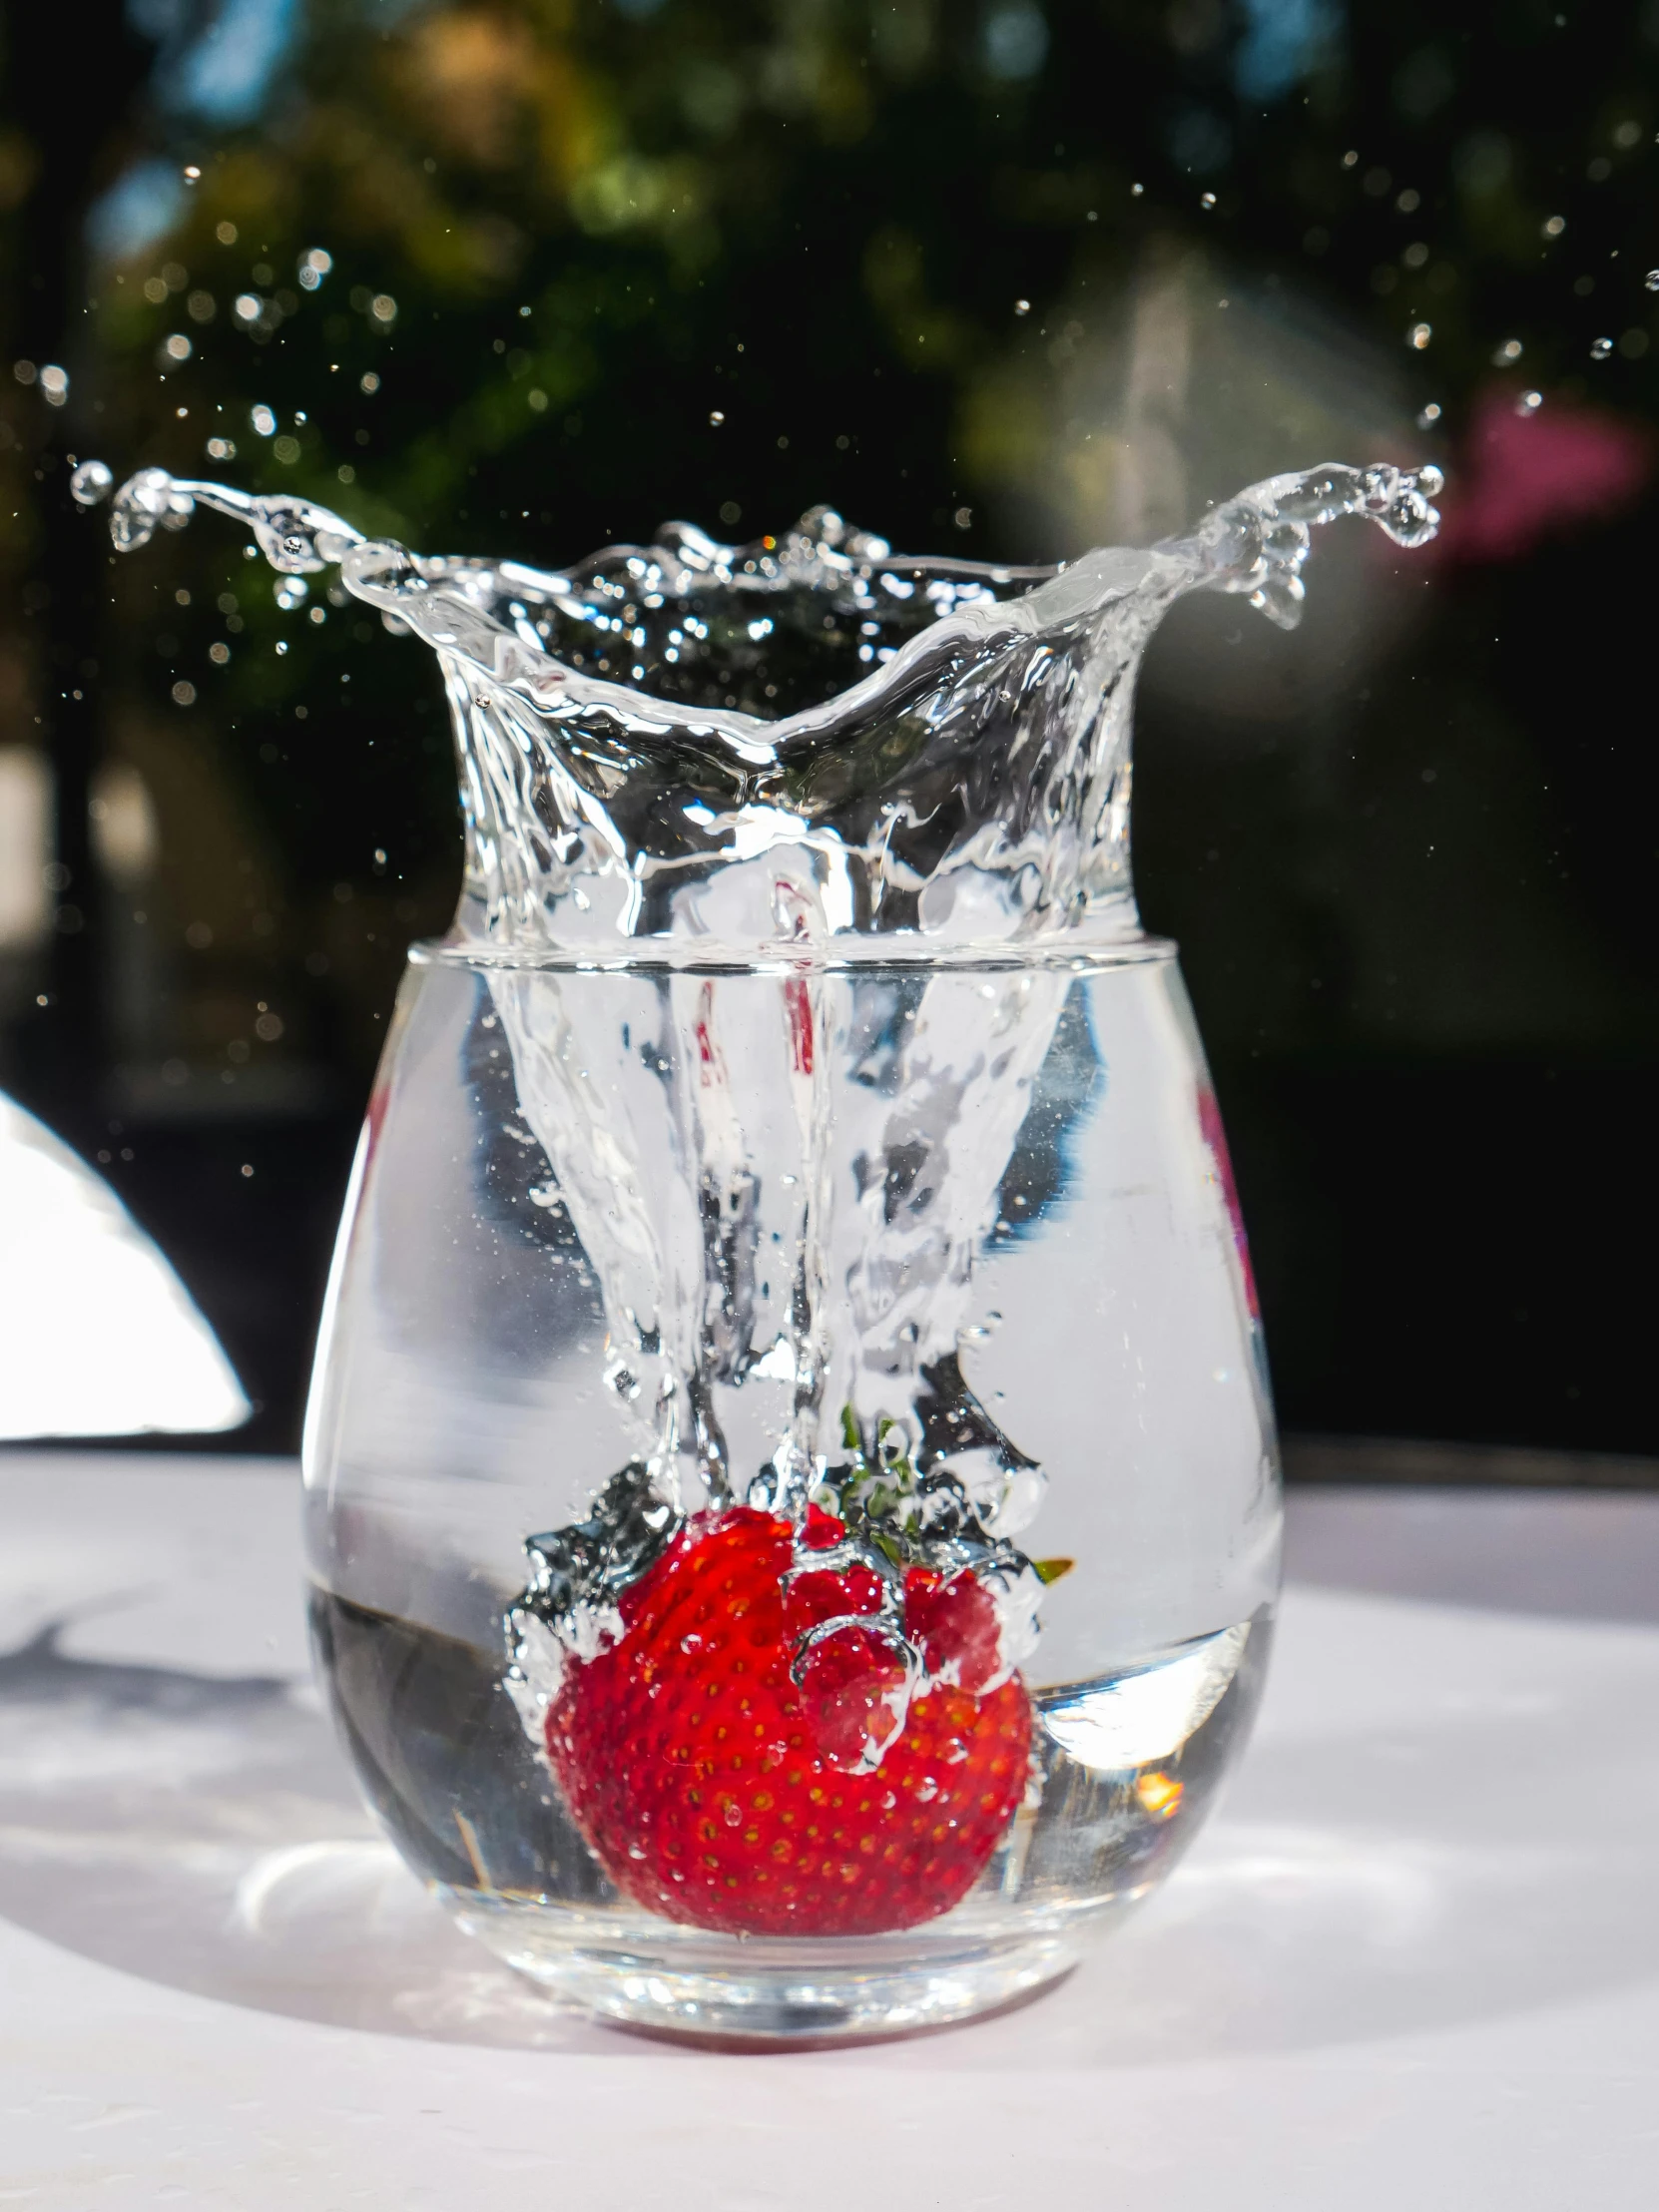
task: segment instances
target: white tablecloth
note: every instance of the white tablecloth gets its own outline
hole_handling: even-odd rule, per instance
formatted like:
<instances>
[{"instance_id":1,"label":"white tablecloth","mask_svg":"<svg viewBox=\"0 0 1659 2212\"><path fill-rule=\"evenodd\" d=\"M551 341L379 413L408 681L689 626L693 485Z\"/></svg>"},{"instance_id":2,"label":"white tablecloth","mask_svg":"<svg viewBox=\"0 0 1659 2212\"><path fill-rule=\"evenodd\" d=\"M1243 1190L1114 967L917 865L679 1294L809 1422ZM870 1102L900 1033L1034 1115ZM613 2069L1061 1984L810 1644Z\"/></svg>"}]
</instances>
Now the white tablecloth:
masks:
<instances>
[{"instance_id":1,"label":"white tablecloth","mask_svg":"<svg viewBox=\"0 0 1659 2212\"><path fill-rule=\"evenodd\" d=\"M700 2054L566 2018L453 1931L371 1831L309 1684L299 1614L295 1475L283 1462L16 1452L0 1458L0 2207L444 2212L536 2204L605 2212L833 2212L870 2202L916 2212L1140 2206L1186 2212L1649 2212L1659 2200L1659 1497L1323 1489L1293 1498L1290 1587L1265 1715L1223 1811L1166 1890L1069 1982L1024 2010L962 2030L876 2048L759 2057Z\"/></svg>"}]
</instances>

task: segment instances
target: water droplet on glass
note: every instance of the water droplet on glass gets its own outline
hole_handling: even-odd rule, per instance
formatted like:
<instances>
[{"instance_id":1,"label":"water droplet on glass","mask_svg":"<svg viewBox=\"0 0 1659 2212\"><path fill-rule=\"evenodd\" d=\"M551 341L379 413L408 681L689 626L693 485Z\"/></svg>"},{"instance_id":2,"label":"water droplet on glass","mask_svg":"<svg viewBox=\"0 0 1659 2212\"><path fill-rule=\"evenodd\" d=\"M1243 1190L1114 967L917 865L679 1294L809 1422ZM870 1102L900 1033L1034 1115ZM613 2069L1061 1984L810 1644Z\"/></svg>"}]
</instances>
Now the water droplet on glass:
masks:
<instances>
[{"instance_id":1,"label":"water droplet on glass","mask_svg":"<svg viewBox=\"0 0 1659 2212\"><path fill-rule=\"evenodd\" d=\"M88 459L75 469L70 480L71 495L79 504L89 507L97 504L107 497L113 486L113 472L102 460Z\"/></svg>"},{"instance_id":2,"label":"water droplet on glass","mask_svg":"<svg viewBox=\"0 0 1659 2212\"><path fill-rule=\"evenodd\" d=\"M1610 337L1601 336L1592 341L1590 348L1590 355L1593 360L1600 361L1607 359L1614 350L1614 342Z\"/></svg>"}]
</instances>

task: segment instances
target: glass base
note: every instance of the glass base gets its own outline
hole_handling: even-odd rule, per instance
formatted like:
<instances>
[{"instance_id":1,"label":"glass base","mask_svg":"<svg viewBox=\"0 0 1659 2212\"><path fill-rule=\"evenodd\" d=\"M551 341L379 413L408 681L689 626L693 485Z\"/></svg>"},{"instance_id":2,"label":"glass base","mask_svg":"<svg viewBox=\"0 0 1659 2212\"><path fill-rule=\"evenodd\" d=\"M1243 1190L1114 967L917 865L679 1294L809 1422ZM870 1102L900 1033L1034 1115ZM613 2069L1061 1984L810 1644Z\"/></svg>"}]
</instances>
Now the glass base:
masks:
<instances>
[{"instance_id":1,"label":"glass base","mask_svg":"<svg viewBox=\"0 0 1659 2212\"><path fill-rule=\"evenodd\" d=\"M438 1889L460 1927L556 1999L611 2023L698 2041L799 2047L904 2036L969 2020L1033 1996L1069 1972L1080 1954L1075 1932L1050 1929L1000 1936L964 1930L958 1942L931 1942L924 1957L894 1938L825 1942L803 1958L804 1944L750 1938L740 1941L674 1929L663 1941L646 1943L644 1925L596 1925L536 1902Z\"/></svg>"}]
</instances>

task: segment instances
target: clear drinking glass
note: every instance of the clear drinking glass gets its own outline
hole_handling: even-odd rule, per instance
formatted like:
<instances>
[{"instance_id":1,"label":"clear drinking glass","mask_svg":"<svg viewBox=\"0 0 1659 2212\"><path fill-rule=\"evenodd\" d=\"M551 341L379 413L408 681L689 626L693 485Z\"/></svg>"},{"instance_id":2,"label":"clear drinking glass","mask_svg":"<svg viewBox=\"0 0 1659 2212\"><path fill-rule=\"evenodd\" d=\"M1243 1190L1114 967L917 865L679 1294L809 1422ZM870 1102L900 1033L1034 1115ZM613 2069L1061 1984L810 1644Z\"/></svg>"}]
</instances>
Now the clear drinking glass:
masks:
<instances>
[{"instance_id":1,"label":"clear drinking glass","mask_svg":"<svg viewBox=\"0 0 1659 2212\"><path fill-rule=\"evenodd\" d=\"M1406 544L1432 532L1431 476L1332 468L1244 493L1188 540L1035 572L902 558L821 510L781 540L728 549L683 526L565 573L407 555L318 510L145 474L117 499L118 544L210 503L245 519L278 568L339 563L346 586L438 652L454 718L467 836L466 888L449 937L414 948L359 1149L321 1332L303 1458L312 1617L322 1676L367 1796L398 1849L467 1930L550 1990L614 2019L707 2035L818 2038L895 2031L965 2017L1046 1983L1175 1865L1248 1732L1270 1643L1280 1534L1277 1465L1259 1317L1220 1124L1172 948L1140 932L1128 869L1129 710L1137 657L1168 604L1196 585L1237 591L1294 621L1311 523L1363 511Z\"/></svg>"}]
</instances>

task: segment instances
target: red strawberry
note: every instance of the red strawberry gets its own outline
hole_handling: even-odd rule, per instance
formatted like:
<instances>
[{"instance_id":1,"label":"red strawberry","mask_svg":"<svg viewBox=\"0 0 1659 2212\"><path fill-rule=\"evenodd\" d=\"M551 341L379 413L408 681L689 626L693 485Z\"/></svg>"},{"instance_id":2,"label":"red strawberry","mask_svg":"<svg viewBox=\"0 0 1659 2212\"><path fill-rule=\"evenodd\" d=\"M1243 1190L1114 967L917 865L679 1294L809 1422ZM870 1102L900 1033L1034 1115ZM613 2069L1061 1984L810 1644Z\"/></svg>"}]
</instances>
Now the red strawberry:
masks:
<instances>
[{"instance_id":1,"label":"red strawberry","mask_svg":"<svg viewBox=\"0 0 1659 2212\"><path fill-rule=\"evenodd\" d=\"M582 1831L618 1889L649 1910L705 1929L766 1935L858 1935L905 1928L943 1913L965 1896L992 1853L1027 1788L1032 1709L1018 1677L975 1696L994 1665L995 1611L973 1577L912 1569L904 1585L905 1635L882 1576L865 1564L799 1566L793 1524L747 1506L693 1519L618 1601L623 1633L593 1660L571 1661L546 1717L547 1752ZM846 1533L837 1519L813 1509L800 1536L807 1557L832 1549ZM954 1677L915 1696L918 1649L928 1676Z\"/></svg>"},{"instance_id":2,"label":"red strawberry","mask_svg":"<svg viewBox=\"0 0 1659 2212\"><path fill-rule=\"evenodd\" d=\"M948 1682L977 1695L997 1672L1001 1628L988 1590L966 1569L947 1579L934 1569L912 1566L905 1575L905 1614L908 1633L931 1680Z\"/></svg>"}]
</instances>

